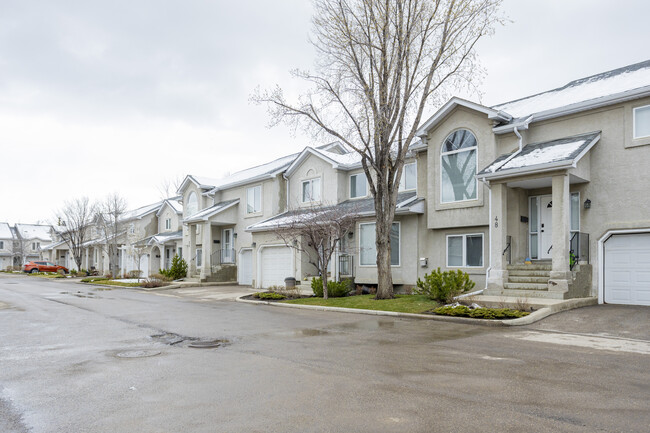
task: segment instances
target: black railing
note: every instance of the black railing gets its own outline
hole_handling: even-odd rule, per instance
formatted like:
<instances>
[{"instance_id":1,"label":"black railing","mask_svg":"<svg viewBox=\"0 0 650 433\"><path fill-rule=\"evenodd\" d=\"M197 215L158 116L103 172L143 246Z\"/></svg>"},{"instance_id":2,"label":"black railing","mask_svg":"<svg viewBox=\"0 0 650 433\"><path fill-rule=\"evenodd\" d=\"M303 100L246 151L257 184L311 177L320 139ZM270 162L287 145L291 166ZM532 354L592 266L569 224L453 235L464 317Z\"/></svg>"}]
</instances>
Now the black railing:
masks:
<instances>
[{"instance_id":1,"label":"black railing","mask_svg":"<svg viewBox=\"0 0 650 433\"><path fill-rule=\"evenodd\" d=\"M589 234L580 232L573 232L570 239L570 269L573 270L574 266L580 261L588 263L590 262L589 239Z\"/></svg>"},{"instance_id":2,"label":"black railing","mask_svg":"<svg viewBox=\"0 0 650 433\"><path fill-rule=\"evenodd\" d=\"M222 249L216 251L211 254L211 266L218 266L224 264L236 264L236 254L234 249Z\"/></svg>"},{"instance_id":3,"label":"black railing","mask_svg":"<svg viewBox=\"0 0 650 433\"><path fill-rule=\"evenodd\" d=\"M354 267L353 266L353 256L345 254L339 256L339 274L342 276L353 276Z\"/></svg>"},{"instance_id":4,"label":"black railing","mask_svg":"<svg viewBox=\"0 0 650 433\"><path fill-rule=\"evenodd\" d=\"M506 243L507 245L502 254L502 255L506 255L506 260L507 264L511 264L512 247L511 246L511 236L507 235L509 236L506 236Z\"/></svg>"}]
</instances>

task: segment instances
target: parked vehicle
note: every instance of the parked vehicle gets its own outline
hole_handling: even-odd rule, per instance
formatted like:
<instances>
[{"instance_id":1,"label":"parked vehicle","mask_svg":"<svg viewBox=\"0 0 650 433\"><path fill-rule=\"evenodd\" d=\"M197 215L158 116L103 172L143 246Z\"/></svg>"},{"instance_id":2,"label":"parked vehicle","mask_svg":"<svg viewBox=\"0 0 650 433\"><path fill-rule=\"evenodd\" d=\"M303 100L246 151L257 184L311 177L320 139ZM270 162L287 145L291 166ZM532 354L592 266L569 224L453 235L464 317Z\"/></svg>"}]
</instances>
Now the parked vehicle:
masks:
<instances>
[{"instance_id":1,"label":"parked vehicle","mask_svg":"<svg viewBox=\"0 0 650 433\"><path fill-rule=\"evenodd\" d=\"M31 261L23 266L23 272L29 273L42 272L57 272L62 269L66 274L70 272L66 267L54 264L50 262L42 261Z\"/></svg>"}]
</instances>

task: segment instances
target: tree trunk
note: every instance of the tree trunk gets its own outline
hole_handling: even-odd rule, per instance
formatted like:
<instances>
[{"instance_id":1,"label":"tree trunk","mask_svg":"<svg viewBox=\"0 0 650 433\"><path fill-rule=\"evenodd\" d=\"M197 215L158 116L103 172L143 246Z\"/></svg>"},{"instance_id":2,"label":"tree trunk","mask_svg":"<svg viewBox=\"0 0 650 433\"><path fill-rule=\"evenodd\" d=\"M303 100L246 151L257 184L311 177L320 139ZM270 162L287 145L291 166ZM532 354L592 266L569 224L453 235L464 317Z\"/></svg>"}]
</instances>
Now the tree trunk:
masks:
<instances>
[{"instance_id":1,"label":"tree trunk","mask_svg":"<svg viewBox=\"0 0 650 433\"><path fill-rule=\"evenodd\" d=\"M378 286L376 295L376 299L389 299L393 298L393 286L392 281L391 258L390 233L391 225L387 225L381 222L378 217L376 225L376 240L377 262Z\"/></svg>"},{"instance_id":2,"label":"tree trunk","mask_svg":"<svg viewBox=\"0 0 650 433\"><path fill-rule=\"evenodd\" d=\"M327 281L328 283L327 276L327 264L323 263L324 265L322 271L321 269L323 288L323 299L328 299L328 294Z\"/></svg>"}]
</instances>

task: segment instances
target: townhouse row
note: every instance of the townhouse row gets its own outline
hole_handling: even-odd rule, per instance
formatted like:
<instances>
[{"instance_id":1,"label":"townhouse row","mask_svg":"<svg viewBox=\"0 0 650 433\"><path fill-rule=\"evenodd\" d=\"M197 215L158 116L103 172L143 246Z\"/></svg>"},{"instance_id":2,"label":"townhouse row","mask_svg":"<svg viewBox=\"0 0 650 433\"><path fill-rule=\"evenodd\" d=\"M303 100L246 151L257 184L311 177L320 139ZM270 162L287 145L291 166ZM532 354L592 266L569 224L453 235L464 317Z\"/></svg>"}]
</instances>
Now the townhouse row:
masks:
<instances>
[{"instance_id":1,"label":"townhouse row","mask_svg":"<svg viewBox=\"0 0 650 433\"><path fill-rule=\"evenodd\" d=\"M20 267L25 263L30 261L39 259L41 247L52 242L51 226L38 224L25 224L17 223L12 226L8 223L4 222L0 222L0 269L4 270L15 267Z\"/></svg>"},{"instance_id":2,"label":"townhouse row","mask_svg":"<svg viewBox=\"0 0 650 433\"><path fill-rule=\"evenodd\" d=\"M646 199L650 182L650 60L570 82L563 87L491 107L453 97L420 127L405 162L391 237L393 281L398 291L415 285L418 279L435 269L462 269L488 294L558 298L597 296L601 302L650 305L650 201ZM188 174L174 197L136 210L123 217L124 233L120 233L120 270L110 270L99 236L91 236L86 246L83 267L123 273L138 268L146 275L168 267L174 255L182 256L189 264L188 278L206 281L226 281L262 288L283 284L287 276L303 281L319 274L305 256L279 239L275 231L282 224L310 207L333 206L358 215L358 221L342 240L329 268L330 278L352 278L355 284L373 285L377 283L374 206L359 156L337 142L315 147L306 147L297 153L217 179ZM55 240L42 251L52 260L70 259L64 243Z\"/></svg>"}]
</instances>

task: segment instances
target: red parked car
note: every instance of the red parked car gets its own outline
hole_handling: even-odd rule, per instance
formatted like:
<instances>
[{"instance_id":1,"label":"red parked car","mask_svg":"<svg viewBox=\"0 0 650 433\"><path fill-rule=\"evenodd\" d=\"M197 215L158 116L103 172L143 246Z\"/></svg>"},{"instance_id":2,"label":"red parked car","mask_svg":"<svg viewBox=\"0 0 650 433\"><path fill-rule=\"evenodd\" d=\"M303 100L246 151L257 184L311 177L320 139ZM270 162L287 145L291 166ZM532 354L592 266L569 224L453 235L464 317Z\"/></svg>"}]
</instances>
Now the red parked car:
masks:
<instances>
[{"instance_id":1,"label":"red parked car","mask_svg":"<svg viewBox=\"0 0 650 433\"><path fill-rule=\"evenodd\" d=\"M40 261L31 261L23 266L23 271L27 273L42 272L57 272L62 269L66 274L70 271L66 267L54 264L50 262Z\"/></svg>"}]
</instances>

